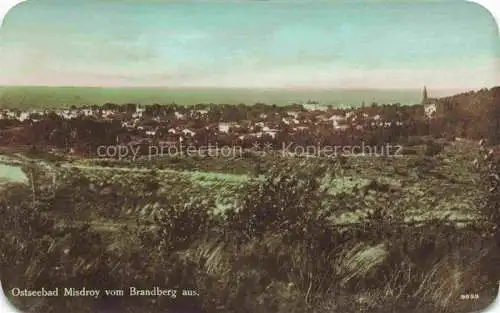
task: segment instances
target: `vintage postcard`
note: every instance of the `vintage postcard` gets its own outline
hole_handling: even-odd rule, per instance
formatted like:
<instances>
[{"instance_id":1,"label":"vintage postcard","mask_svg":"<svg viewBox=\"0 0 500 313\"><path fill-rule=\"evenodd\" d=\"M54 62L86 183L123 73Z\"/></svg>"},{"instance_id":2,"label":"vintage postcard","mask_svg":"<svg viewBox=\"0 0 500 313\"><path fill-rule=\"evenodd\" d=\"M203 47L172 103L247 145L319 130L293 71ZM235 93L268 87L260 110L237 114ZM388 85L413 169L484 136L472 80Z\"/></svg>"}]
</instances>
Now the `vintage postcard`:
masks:
<instances>
[{"instance_id":1,"label":"vintage postcard","mask_svg":"<svg viewBox=\"0 0 500 313\"><path fill-rule=\"evenodd\" d=\"M466 1L242 1L28 0L9 11L0 30L0 288L10 303L21 312L38 313L389 313L454 313L487 312L499 294L500 236L500 47L498 28L487 9Z\"/></svg>"}]
</instances>

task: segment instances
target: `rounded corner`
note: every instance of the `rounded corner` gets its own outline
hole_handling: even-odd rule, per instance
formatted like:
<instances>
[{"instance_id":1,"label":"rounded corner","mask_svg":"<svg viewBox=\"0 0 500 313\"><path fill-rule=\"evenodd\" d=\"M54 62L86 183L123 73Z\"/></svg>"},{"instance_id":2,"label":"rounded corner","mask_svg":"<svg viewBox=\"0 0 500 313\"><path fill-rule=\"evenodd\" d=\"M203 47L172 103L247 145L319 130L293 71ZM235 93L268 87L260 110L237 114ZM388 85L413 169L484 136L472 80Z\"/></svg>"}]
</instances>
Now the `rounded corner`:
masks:
<instances>
[{"instance_id":1,"label":"rounded corner","mask_svg":"<svg viewBox=\"0 0 500 313\"><path fill-rule=\"evenodd\" d=\"M492 1L480 0L468 0L465 2L475 5L483 10L487 12L491 20L493 21L496 28L496 35L500 37L500 7L498 3ZM496 12L492 12L493 7L497 9ZM496 7L495 6L496 3Z\"/></svg>"},{"instance_id":2,"label":"rounded corner","mask_svg":"<svg viewBox=\"0 0 500 313\"><path fill-rule=\"evenodd\" d=\"M0 5L0 29L4 24L5 20L8 15L13 9L25 4L27 2L29 2L29 0L10 0L6 1L2 1Z\"/></svg>"},{"instance_id":3,"label":"rounded corner","mask_svg":"<svg viewBox=\"0 0 500 313\"><path fill-rule=\"evenodd\" d=\"M491 313L500 312L500 280L499 282L499 286L497 290L497 295L492 302L488 305L482 310L479 310L478 313Z\"/></svg>"},{"instance_id":4,"label":"rounded corner","mask_svg":"<svg viewBox=\"0 0 500 313\"><path fill-rule=\"evenodd\" d=\"M15 308L15 307L8 298L8 297L3 289L3 285L1 281L0 282L0 311L6 313L22 313L19 309Z\"/></svg>"}]
</instances>

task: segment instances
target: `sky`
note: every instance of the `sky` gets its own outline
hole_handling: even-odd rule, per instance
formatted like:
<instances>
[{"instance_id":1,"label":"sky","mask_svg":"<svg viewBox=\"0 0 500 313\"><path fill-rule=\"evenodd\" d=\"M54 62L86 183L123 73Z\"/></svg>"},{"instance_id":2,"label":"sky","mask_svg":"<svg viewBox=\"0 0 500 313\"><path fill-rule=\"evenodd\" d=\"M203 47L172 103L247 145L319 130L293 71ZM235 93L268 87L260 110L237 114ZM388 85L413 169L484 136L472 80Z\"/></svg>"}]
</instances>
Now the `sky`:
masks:
<instances>
[{"instance_id":1,"label":"sky","mask_svg":"<svg viewBox=\"0 0 500 313\"><path fill-rule=\"evenodd\" d=\"M0 85L204 87L275 88L420 88L425 84L434 89L474 89L500 85L500 43L497 26L489 12L478 4L462 1L391 1L351 2L312 0L227 1L193 0L176 1L84 0L28 0L8 12L0 31Z\"/></svg>"}]
</instances>

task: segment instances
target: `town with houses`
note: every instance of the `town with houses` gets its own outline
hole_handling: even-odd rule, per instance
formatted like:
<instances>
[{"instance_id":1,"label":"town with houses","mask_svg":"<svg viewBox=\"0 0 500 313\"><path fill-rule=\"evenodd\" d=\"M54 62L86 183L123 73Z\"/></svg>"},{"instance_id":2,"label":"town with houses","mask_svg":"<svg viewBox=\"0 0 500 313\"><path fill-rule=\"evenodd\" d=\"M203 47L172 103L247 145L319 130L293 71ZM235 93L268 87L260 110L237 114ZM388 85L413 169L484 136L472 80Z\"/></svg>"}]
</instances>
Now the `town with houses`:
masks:
<instances>
[{"instance_id":1,"label":"town with houses","mask_svg":"<svg viewBox=\"0 0 500 313\"><path fill-rule=\"evenodd\" d=\"M214 144L225 145L237 145L248 148L255 147L257 143L269 142L280 143L292 141L296 143L346 143L345 139L364 132L387 129L396 131L414 124L415 117L427 122L435 116L437 108L435 102L427 97L427 92L424 88L422 104L410 106L402 106L398 104L364 106L347 109L339 109L312 103L282 107L262 104L252 106L240 105L198 105L194 106L166 105L107 104L71 108L32 110L6 109L0 110L0 123L10 126L0 131L0 144L13 146L33 143L19 142L19 136L15 134L16 130L38 124L46 120L63 121L89 120L99 123L112 123L114 129L118 128L114 142L105 141L109 144L149 144L172 145L183 143L198 145ZM66 153L74 152L76 148L65 145ZM48 136L61 131L54 126ZM69 131L74 140L78 130ZM51 148L62 148L60 144L53 144ZM42 132L47 133L47 128Z\"/></svg>"}]
</instances>

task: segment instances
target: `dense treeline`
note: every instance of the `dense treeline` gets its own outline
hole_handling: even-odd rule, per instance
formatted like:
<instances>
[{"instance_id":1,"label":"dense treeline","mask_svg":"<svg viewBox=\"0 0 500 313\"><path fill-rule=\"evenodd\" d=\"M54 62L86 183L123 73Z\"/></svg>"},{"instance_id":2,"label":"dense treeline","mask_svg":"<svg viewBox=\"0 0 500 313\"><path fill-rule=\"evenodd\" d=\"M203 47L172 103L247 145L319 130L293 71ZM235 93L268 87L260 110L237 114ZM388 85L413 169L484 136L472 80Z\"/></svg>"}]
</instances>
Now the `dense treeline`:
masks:
<instances>
[{"instance_id":1,"label":"dense treeline","mask_svg":"<svg viewBox=\"0 0 500 313\"><path fill-rule=\"evenodd\" d=\"M449 134L454 136L474 139L487 138L490 142L495 144L500 142L500 87L496 87L489 89L483 89L460 94L453 96L440 99L438 103L437 118L431 127L433 133L444 134Z\"/></svg>"}]
</instances>

